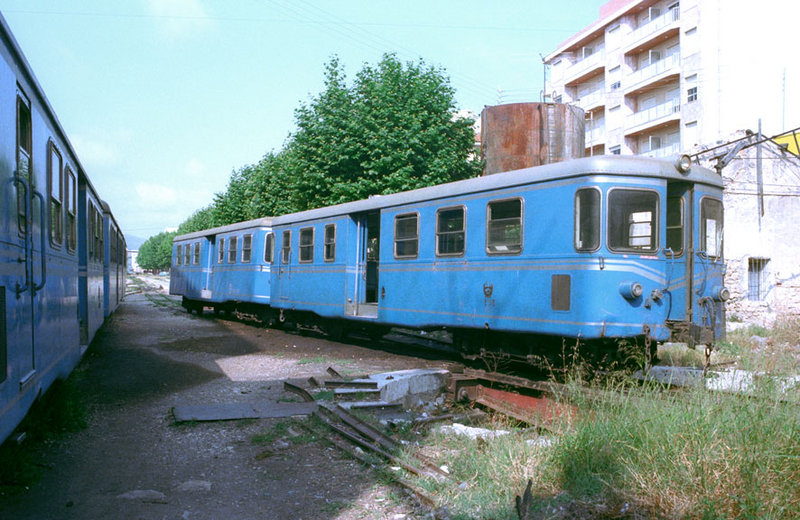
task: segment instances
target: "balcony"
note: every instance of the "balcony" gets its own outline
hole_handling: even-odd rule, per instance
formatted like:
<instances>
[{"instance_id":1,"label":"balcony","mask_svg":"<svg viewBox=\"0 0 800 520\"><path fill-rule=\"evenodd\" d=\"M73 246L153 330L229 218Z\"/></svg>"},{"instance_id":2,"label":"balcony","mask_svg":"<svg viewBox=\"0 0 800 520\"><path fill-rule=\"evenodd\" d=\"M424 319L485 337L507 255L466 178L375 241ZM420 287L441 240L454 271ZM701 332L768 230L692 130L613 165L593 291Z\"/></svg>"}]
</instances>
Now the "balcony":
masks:
<instances>
[{"instance_id":1,"label":"balcony","mask_svg":"<svg viewBox=\"0 0 800 520\"><path fill-rule=\"evenodd\" d=\"M661 147L637 154L645 157L664 158L679 155L681 150L680 143L675 143Z\"/></svg>"},{"instance_id":2,"label":"balcony","mask_svg":"<svg viewBox=\"0 0 800 520\"><path fill-rule=\"evenodd\" d=\"M580 83L602 71L605 65L605 54L604 49L598 49L596 52L574 63L564 72L563 81L566 86L574 86Z\"/></svg>"},{"instance_id":3,"label":"balcony","mask_svg":"<svg viewBox=\"0 0 800 520\"><path fill-rule=\"evenodd\" d=\"M579 98L576 104L586 112L591 111L600 107L605 106L605 91L601 87L600 89L587 93Z\"/></svg>"},{"instance_id":4,"label":"balcony","mask_svg":"<svg viewBox=\"0 0 800 520\"><path fill-rule=\"evenodd\" d=\"M606 129L604 124L602 123L598 126L594 128L589 129L589 120L586 124L585 138L585 142L587 147L595 145L601 143L605 141L605 135Z\"/></svg>"},{"instance_id":5,"label":"balcony","mask_svg":"<svg viewBox=\"0 0 800 520\"><path fill-rule=\"evenodd\" d=\"M633 31L628 38L628 41L632 42L627 48L625 53L629 54L642 51L653 46L666 38L671 38L679 33L679 29L680 12L679 8L674 8L669 10L664 14L653 19L649 22Z\"/></svg>"},{"instance_id":6,"label":"balcony","mask_svg":"<svg viewBox=\"0 0 800 520\"><path fill-rule=\"evenodd\" d=\"M679 77L680 73L680 54L674 54L661 60L655 62L628 75L624 80L625 89L626 95L634 94L642 91L647 88L653 88L673 81Z\"/></svg>"},{"instance_id":7,"label":"balcony","mask_svg":"<svg viewBox=\"0 0 800 520\"><path fill-rule=\"evenodd\" d=\"M625 135L632 135L656 127L665 126L680 119L680 102L677 98L635 113L627 117Z\"/></svg>"}]
</instances>

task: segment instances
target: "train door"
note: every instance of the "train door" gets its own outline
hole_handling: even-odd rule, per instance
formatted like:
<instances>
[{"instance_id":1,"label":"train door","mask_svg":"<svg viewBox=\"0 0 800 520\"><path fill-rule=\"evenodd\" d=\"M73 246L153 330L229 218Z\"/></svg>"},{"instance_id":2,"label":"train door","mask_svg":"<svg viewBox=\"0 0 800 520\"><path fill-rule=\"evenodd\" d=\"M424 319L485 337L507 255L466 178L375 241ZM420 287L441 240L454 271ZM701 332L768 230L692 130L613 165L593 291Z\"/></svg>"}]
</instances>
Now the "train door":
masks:
<instances>
[{"instance_id":1,"label":"train door","mask_svg":"<svg viewBox=\"0 0 800 520\"><path fill-rule=\"evenodd\" d=\"M693 293L692 289L693 251L693 230L691 224L693 220L693 190L691 184L678 182L669 182L667 189L666 216L666 238L663 253L665 261L667 320L677 322L691 321Z\"/></svg>"},{"instance_id":2,"label":"train door","mask_svg":"<svg viewBox=\"0 0 800 520\"><path fill-rule=\"evenodd\" d=\"M203 291L203 298L210 299L213 295L213 287L214 263L216 262L215 253L216 236L213 235L208 237L206 245L207 248L205 258L204 267L205 275Z\"/></svg>"},{"instance_id":3,"label":"train door","mask_svg":"<svg viewBox=\"0 0 800 520\"><path fill-rule=\"evenodd\" d=\"M379 294L379 265L380 243L380 213L376 211L353 216L357 224L357 257L356 282L353 286L354 294L357 304L354 309L354 315L368 317L377 317Z\"/></svg>"},{"instance_id":4,"label":"train door","mask_svg":"<svg viewBox=\"0 0 800 520\"><path fill-rule=\"evenodd\" d=\"M19 373L21 386L30 380L35 373L36 366L35 353L36 338L34 325L38 316L37 301L41 300L35 295L44 285L45 253L44 224L44 197L35 190L34 174L31 162L32 150L32 123L30 102L24 94L18 91L17 102L17 138L16 171L14 182L17 188L17 226L24 250L24 279L16 283L15 289L18 307L23 315L19 322L21 328L20 333ZM40 218L37 227L34 217L36 199L38 199ZM35 233L38 226L41 235L39 248L36 252ZM41 277L38 284L35 277L41 268ZM37 255L40 259L38 266L35 260Z\"/></svg>"},{"instance_id":5,"label":"train door","mask_svg":"<svg viewBox=\"0 0 800 520\"><path fill-rule=\"evenodd\" d=\"M281 233L281 247L279 256L278 273L277 281L278 285L278 296L280 300L288 300L291 296L291 259L292 255L291 246L291 230L283 230Z\"/></svg>"}]
</instances>

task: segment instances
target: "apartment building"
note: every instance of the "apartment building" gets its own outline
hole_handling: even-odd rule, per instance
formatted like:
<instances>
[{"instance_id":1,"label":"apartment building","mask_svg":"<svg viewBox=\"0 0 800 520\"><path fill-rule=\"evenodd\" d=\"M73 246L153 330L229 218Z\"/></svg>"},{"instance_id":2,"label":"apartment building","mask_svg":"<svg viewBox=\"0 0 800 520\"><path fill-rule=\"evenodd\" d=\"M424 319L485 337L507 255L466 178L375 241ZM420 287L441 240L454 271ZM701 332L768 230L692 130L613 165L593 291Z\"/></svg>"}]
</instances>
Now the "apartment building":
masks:
<instances>
[{"instance_id":1,"label":"apartment building","mask_svg":"<svg viewBox=\"0 0 800 520\"><path fill-rule=\"evenodd\" d=\"M800 62L792 57L795 46L791 41L800 18L800 7L796 2L735 0L612 0L600 7L600 19L571 37L544 59L550 75L544 89L551 100L578 105L586 111L586 154L638 154L664 157L687 151L695 146L714 142L738 130L755 129L760 118L766 135L774 135L800 124L800 100L789 93L800 90Z\"/></svg>"}]
</instances>

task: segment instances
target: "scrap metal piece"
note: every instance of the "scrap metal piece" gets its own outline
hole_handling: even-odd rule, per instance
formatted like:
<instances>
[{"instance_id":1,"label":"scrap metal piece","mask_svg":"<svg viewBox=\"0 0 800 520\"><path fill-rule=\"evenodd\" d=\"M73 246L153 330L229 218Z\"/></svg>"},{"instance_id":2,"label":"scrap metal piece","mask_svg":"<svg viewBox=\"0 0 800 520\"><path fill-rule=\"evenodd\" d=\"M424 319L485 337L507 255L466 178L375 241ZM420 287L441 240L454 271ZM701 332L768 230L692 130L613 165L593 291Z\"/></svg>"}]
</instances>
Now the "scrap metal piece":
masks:
<instances>
[{"instance_id":1,"label":"scrap metal piece","mask_svg":"<svg viewBox=\"0 0 800 520\"><path fill-rule=\"evenodd\" d=\"M296 385L292 384L288 382L284 382L284 390L294 393L300 396L304 401L309 402L314 402L314 398L309 392L302 388Z\"/></svg>"}]
</instances>

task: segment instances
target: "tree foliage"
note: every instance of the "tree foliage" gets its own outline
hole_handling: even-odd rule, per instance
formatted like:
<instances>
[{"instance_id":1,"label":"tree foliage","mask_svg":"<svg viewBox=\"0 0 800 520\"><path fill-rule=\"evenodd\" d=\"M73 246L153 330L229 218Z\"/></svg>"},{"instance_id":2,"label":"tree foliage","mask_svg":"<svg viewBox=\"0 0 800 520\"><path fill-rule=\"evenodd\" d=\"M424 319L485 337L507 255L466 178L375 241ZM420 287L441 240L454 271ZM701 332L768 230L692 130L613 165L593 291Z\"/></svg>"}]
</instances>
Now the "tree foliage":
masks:
<instances>
[{"instance_id":1,"label":"tree foliage","mask_svg":"<svg viewBox=\"0 0 800 520\"><path fill-rule=\"evenodd\" d=\"M140 248L137 259L137 263L145 270L162 271L168 270L171 264L172 250L172 242L177 233L175 232L163 232L147 239Z\"/></svg>"},{"instance_id":2,"label":"tree foliage","mask_svg":"<svg viewBox=\"0 0 800 520\"><path fill-rule=\"evenodd\" d=\"M196 212L178 230L184 233L266 216L273 216L361 199L377 194L388 194L472 177L480 174L481 164L472 158L474 138L471 119L454 119L454 91L442 69L425 65L424 61L401 63L394 54L386 54L375 67L366 63L348 87L343 67L335 56L325 67L325 86L322 92L295 110L296 129L280 152L267 154L257 163L233 171L225 192L216 195L211 205Z\"/></svg>"}]
</instances>

